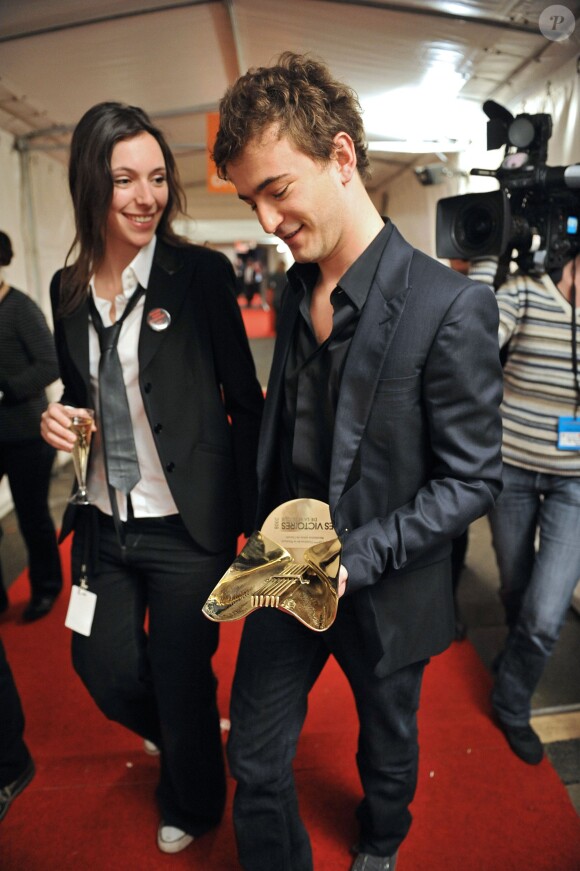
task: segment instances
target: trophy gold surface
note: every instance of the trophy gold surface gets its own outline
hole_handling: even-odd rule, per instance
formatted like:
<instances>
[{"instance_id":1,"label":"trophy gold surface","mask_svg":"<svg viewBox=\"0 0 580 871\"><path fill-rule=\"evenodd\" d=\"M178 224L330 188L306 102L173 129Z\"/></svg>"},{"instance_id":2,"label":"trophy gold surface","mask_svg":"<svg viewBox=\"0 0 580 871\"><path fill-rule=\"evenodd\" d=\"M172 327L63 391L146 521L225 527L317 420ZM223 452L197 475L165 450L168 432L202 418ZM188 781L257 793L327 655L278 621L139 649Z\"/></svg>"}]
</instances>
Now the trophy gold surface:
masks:
<instances>
[{"instance_id":1,"label":"trophy gold surface","mask_svg":"<svg viewBox=\"0 0 580 871\"><path fill-rule=\"evenodd\" d=\"M312 499L296 499L282 504L269 515L260 530L253 533L236 559L215 587L202 609L205 616L214 621L229 621L242 618L258 608L267 607L276 608L290 614L315 631L323 631L329 628L336 616L338 601L338 577L340 565L341 544L335 533L328 504Z\"/></svg>"}]
</instances>

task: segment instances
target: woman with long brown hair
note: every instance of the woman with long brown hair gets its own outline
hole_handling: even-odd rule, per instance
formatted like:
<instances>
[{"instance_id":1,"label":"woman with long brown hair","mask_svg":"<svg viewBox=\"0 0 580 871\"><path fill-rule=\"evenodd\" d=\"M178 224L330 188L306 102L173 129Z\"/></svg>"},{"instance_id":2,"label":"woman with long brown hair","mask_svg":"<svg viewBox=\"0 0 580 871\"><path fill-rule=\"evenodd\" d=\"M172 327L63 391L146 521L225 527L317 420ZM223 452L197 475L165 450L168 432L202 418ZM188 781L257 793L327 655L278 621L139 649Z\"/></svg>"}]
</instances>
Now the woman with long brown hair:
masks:
<instances>
[{"instance_id":1,"label":"woman with long brown hair","mask_svg":"<svg viewBox=\"0 0 580 871\"><path fill-rule=\"evenodd\" d=\"M218 628L200 612L207 595L234 558L238 534L253 530L256 444L263 398L235 296L233 270L225 256L206 248L189 244L175 235L170 222L184 206L174 159L162 133L140 108L109 102L96 105L82 117L72 137L69 178L76 223L75 262L55 275L51 287L57 349L64 392L60 403L52 403L43 417L42 434L56 448L71 451L75 438L69 426L74 409L97 409L88 474L89 506L70 505L63 521L63 535L75 528L72 552L73 583L97 595L92 626L85 610L72 639L73 665L102 711L159 747L161 772L157 793L161 819L156 842L163 852L177 852L220 821L224 806L225 780L214 674L210 662L218 642ZM124 382L117 386L108 367L115 364Z\"/></svg>"}]
</instances>

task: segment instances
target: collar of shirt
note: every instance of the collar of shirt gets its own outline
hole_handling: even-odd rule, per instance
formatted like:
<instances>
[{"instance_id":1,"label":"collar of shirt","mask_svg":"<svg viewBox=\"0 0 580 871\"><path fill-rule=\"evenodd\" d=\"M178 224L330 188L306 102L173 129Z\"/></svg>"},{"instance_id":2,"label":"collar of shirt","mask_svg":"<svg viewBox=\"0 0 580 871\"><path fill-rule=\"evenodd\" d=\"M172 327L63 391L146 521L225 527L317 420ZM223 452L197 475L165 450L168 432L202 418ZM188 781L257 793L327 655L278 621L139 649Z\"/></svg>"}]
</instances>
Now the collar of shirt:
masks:
<instances>
[{"instance_id":1,"label":"collar of shirt","mask_svg":"<svg viewBox=\"0 0 580 871\"><path fill-rule=\"evenodd\" d=\"M124 378L141 473L141 479L131 493L131 498L135 517L155 517L178 513L177 509L165 478L151 429L148 422L139 386L139 363L137 351L145 298L141 296L134 310L123 324L117 347ZM155 250L155 236L150 243L139 251L136 256L123 272L122 284L123 290L115 299L117 316L122 315L125 306L138 285L147 288ZM111 516L111 508L106 479L104 459L100 434L98 429L91 446L91 461L89 469L89 489L91 500L99 510ZM100 353L98 336L92 323L89 332L89 349L92 395L95 407L99 409L99 394L98 371ZM110 301L95 296L95 303L105 326L110 326ZM121 520L125 521L127 517L127 500L123 494L116 492ZM91 282L91 290L94 296L94 288Z\"/></svg>"},{"instance_id":2,"label":"collar of shirt","mask_svg":"<svg viewBox=\"0 0 580 871\"><path fill-rule=\"evenodd\" d=\"M349 268L340 280L339 285L356 307L361 310L365 303L385 248L392 233L393 225L388 219L384 219L385 225L377 235Z\"/></svg>"},{"instance_id":3,"label":"collar of shirt","mask_svg":"<svg viewBox=\"0 0 580 871\"><path fill-rule=\"evenodd\" d=\"M385 225L377 235L342 276L337 285L337 289L344 291L355 308L360 311L365 303L377 269L385 248L391 235L393 226L389 219L385 217ZM318 264L312 263L294 263L288 272L288 278L291 285L296 291L301 291L309 301L319 274Z\"/></svg>"},{"instance_id":4,"label":"collar of shirt","mask_svg":"<svg viewBox=\"0 0 580 871\"><path fill-rule=\"evenodd\" d=\"M125 306L139 285L146 290L148 286L157 240L155 235L152 240L145 246L139 250L134 258L122 272L122 293L116 297L116 301L123 297ZM94 300L101 317L110 310L111 302L95 295L94 276L92 276L89 285Z\"/></svg>"}]
</instances>

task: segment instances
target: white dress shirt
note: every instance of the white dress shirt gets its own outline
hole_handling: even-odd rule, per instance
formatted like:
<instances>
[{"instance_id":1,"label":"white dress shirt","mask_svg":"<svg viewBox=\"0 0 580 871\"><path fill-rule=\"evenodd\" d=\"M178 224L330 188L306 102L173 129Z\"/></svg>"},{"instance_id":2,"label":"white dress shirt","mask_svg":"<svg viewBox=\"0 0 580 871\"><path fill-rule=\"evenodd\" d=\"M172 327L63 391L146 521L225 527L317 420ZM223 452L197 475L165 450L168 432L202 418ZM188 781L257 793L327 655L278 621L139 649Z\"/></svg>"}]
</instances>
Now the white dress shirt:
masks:
<instances>
[{"instance_id":1,"label":"white dress shirt","mask_svg":"<svg viewBox=\"0 0 580 871\"><path fill-rule=\"evenodd\" d=\"M143 403L139 386L138 342L144 311L145 297L143 294L122 325L117 347L122 369L133 428L134 439L141 474L141 478L130 494L134 516L138 518L163 516L179 513L166 481ZM98 334L91 322L89 329L89 350L91 389L97 417L97 432L93 434L88 481L88 492L91 503L104 513L112 514L106 478L104 458L99 426L99 392L98 373L100 350ZM147 290L156 243L155 235L150 243L142 248L122 273L122 292L115 297L115 321L121 317L129 300L139 285ZM111 303L95 294L94 279L90 280L90 289L97 309L105 327L111 326ZM120 520L127 520L127 500L123 493L116 491Z\"/></svg>"}]
</instances>

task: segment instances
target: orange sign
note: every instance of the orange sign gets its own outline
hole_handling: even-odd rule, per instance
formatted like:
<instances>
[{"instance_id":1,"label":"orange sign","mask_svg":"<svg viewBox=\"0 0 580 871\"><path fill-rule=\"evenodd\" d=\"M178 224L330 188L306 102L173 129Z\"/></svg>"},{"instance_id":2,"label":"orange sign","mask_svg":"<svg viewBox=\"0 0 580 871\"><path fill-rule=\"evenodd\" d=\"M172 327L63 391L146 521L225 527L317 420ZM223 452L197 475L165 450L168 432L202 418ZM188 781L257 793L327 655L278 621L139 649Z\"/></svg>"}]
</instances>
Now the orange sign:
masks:
<instances>
[{"instance_id":1,"label":"orange sign","mask_svg":"<svg viewBox=\"0 0 580 871\"><path fill-rule=\"evenodd\" d=\"M231 182L219 178L215 165L211 157L211 153L217 134L219 127L219 112L207 113L206 118L207 154L207 187L208 191L218 193L236 194L236 190L234 186Z\"/></svg>"}]
</instances>

